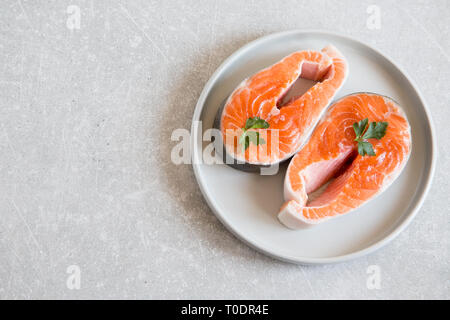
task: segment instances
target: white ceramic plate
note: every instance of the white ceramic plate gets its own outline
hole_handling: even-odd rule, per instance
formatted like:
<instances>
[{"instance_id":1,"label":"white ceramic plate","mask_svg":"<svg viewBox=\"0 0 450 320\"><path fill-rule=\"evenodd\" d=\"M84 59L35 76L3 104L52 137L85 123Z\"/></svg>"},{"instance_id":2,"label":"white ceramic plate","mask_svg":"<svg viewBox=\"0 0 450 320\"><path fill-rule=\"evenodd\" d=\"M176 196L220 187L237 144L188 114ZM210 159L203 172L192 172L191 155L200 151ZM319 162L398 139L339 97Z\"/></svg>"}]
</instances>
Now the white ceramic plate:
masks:
<instances>
[{"instance_id":1,"label":"white ceramic plate","mask_svg":"<svg viewBox=\"0 0 450 320\"><path fill-rule=\"evenodd\" d=\"M435 166L436 150L431 119L424 100L409 78L396 64L376 50L356 40L340 35L317 31L291 31L269 35L251 42L234 53L218 68L206 85L194 111L191 142L194 172L205 199L219 220L236 236L251 246L268 255L286 261L305 264L319 264L340 262L365 255L388 243L406 227L420 207L429 188ZM403 107L411 126L413 146L411 155L406 167L398 179L383 193L353 212L306 230L291 231L278 222L277 213L283 202L283 182L286 166L281 166L279 173L273 177L239 171L225 165L212 165L200 164L203 149L208 143L202 142L202 135L205 130L212 127L214 118L223 101L243 79L272 64L294 51L309 49L319 50L329 43L335 45L348 60L350 72L344 87L339 91L336 100L345 95L355 92L373 92L391 97ZM202 129L194 125L195 121L202 121Z\"/></svg>"}]
</instances>

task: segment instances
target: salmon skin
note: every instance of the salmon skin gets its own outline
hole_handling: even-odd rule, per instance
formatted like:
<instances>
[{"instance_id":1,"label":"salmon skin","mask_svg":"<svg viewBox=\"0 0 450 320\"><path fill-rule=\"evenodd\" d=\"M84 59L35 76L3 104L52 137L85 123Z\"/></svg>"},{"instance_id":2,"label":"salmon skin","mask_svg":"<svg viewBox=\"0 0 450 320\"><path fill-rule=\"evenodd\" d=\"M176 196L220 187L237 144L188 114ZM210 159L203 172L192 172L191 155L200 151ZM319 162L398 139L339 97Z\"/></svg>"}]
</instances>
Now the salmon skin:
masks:
<instances>
[{"instance_id":1,"label":"salmon skin","mask_svg":"<svg viewBox=\"0 0 450 320\"><path fill-rule=\"evenodd\" d=\"M332 105L325 116L318 125L307 144L292 159L288 167L285 178L284 191L285 202L278 215L279 220L286 226L292 229L297 229L317 224L335 217L341 216L359 207L387 188L398 176L403 169L409 157L411 149L411 140L410 127L406 117L397 103L388 97L370 93L356 93L344 97ZM375 156L361 156L357 150L356 135L352 124L366 118L371 122L389 122L385 136L380 139L368 139L375 151ZM312 200L308 199L308 195L321 187L325 189L318 197Z\"/></svg>"},{"instance_id":2,"label":"salmon skin","mask_svg":"<svg viewBox=\"0 0 450 320\"><path fill-rule=\"evenodd\" d=\"M230 95L216 117L215 126L219 128L221 132L224 152L232 162L239 164L236 168L252 171L261 167L277 164L288 159L300 149L307 139L321 116L344 83L348 73L348 68L346 60L336 48L330 45L319 51L299 51L291 54L270 67L259 72L242 82ZM298 78L310 79L318 82L303 95L293 98L288 102L282 105L283 98ZM248 120L257 118L266 121L267 127L263 128L249 129L260 134L261 140L250 142L245 149L241 139Z\"/></svg>"}]
</instances>

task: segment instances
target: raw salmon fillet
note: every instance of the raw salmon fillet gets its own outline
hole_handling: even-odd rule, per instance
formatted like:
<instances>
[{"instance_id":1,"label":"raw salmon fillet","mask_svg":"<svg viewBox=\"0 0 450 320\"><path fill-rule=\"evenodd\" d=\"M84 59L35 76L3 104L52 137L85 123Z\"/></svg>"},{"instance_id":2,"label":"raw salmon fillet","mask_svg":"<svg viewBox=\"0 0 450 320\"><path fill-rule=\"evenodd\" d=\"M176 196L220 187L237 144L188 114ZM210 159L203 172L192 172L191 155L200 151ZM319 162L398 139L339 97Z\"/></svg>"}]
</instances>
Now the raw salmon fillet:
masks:
<instances>
[{"instance_id":1,"label":"raw salmon fillet","mask_svg":"<svg viewBox=\"0 0 450 320\"><path fill-rule=\"evenodd\" d=\"M300 149L335 95L342 86L348 73L347 62L339 51L331 45L319 51L301 51L293 53L272 66L261 71L244 81L234 90L225 103L220 119L220 127L226 151L232 158L242 162L257 165L268 165L278 163L289 158ZM264 129L256 129L264 139L264 143L258 144L251 143L246 150L238 143L246 122L250 117L258 117L268 122L270 128ZM299 97L295 97L284 105L280 106L283 97L299 77L316 81L319 81L304 94Z\"/></svg>"},{"instance_id":2,"label":"raw salmon fillet","mask_svg":"<svg viewBox=\"0 0 450 320\"><path fill-rule=\"evenodd\" d=\"M289 228L296 229L316 224L347 213L360 206L381 192L393 182L403 169L409 157L411 146L410 126L404 114L398 105L392 100L386 97L375 94L365 93L358 93L344 97L330 107L326 115L317 126L309 141L292 159L288 167L285 179L284 192L285 202L280 211L278 217L281 222ZM386 133L380 140L374 139L367 140L372 143L376 156L361 156L357 150L356 136L352 124L366 118L371 122L388 122ZM322 187L326 189L316 198L310 201L307 195Z\"/></svg>"}]
</instances>

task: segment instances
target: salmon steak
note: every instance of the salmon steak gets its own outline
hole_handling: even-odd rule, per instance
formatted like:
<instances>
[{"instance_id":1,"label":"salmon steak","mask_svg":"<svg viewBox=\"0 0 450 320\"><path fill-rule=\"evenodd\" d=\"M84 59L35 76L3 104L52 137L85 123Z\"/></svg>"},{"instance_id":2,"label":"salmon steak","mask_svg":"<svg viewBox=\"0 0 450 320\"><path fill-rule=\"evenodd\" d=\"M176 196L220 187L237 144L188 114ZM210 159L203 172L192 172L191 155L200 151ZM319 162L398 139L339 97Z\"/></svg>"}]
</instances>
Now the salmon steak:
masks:
<instances>
[{"instance_id":1,"label":"salmon steak","mask_svg":"<svg viewBox=\"0 0 450 320\"><path fill-rule=\"evenodd\" d=\"M317 126L307 143L291 160L286 173L284 185L284 194L285 202L278 215L279 220L288 228L297 229L317 224L335 217L341 216L359 207L386 189L399 175L405 166L411 151L411 140L410 127L405 115L397 103L384 96L368 93L356 93L344 97L333 104ZM376 131L380 128L385 130L382 136ZM355 132L360 132L360 139ZM308 198L314 192L314 197Z\"/></svg>"},{"instance_id":2,"label":"salmon steak","mask_svg":"<svg viewBox=\"0 0 450 320\"><path fill-rule=\"evenodd\" d=\"M218 116L220 129L225 151L235 161L256 166L272 165L288 159L298 151L305 142L320 118L338 91L343 85L348 73L347 62L339 51L334 47L330 45L319 51L299 51L291 54L275 64L257 73L244 81L231 93ZM299 96L295 96L285 103L283 99L288 91L299 78L317 81L308 91Z\"/></svg>"}]
</instances>

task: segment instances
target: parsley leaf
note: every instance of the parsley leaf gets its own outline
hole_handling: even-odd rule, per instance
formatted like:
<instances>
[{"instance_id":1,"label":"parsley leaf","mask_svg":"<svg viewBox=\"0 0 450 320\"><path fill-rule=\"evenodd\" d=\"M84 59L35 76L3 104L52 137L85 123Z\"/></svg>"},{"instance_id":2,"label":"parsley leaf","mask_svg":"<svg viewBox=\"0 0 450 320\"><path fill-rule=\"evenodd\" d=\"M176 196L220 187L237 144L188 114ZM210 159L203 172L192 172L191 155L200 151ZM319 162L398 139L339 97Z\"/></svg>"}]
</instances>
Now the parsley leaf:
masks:
<instances>
[{"instance_id":1,"label":"parsley leaf","mask_svg":"<svg viewBox=\"0 0 450 320\"><path fill-rule=\"evenodd\" d=\"M374 156L376 155L372 145L370 142L366 142L362 141L364 142L358 142L358 153L362 155L362 156L366 155L366 154L370 156Z\"/></svg>"},{"instance_id":2,"label":"parsley leaf","mask_svg":"<svg viewBox=\"0 0 450 320\"><path fill-rule=\"evenodd\" d=\"M269 127L269 123L265 121L265 120L258 117L251 117L247 119L244 129L246 130L251 129L261 129L259 128L265 129Z\"/></svg>"},{"instance_id":3,"label":"parsley leaf","mask_svg":"<svg viewBox=\"0 0 450 320\"><path fill-rule=\"evenodd\" d=\"M369 125L368 118L362 120L353 124L353 128L355 132L356 137L354 140L358 142L358 153L363 156L367 155L371 156L375 156L376 154L371 143L366 140L369 139L381 139L386 133L388 125L388 122L371 122Z\"/></svg>"},{"instance_id":4,"label":"parsley leaf","mask_svg":"<svg viewBox=\"0 0 450 320\"><path fill-rule=\"evenodd\" d=\"M264 139L260 137L260 133L256 131L247 131L253 129L264 129L269 128L269 123L262 119L258 117L251 117L246 120L245 127L244 125L243 132L239 139L239 143L244 147L244 151L248 148L251 142L256 145L262 144L266 143Z\"/></svg>"},{"instance_id":5,"label":"parsley leaf","mask_svg":"<svg viewBox=\"0 0 450 320\"><path fill-rule=\"evenodd\" d=\"M365 129L368 123L368 118L366 118L358 122L355 122L353 125L354 130L357 138L358 138L361 136Z\"/></svg>"},{"instance_id":6,"label":"parsley leaf","mask_svg":"<svg viewBox=\"0 0 450 320\"><path fill-rule=\"evenodd\" d=\"M372 122L363 136L363 139L369 139L374 138L379 140L380 139L386 134L386 131L388 124L387 122Z\"/></svg>"}]
</instances>

